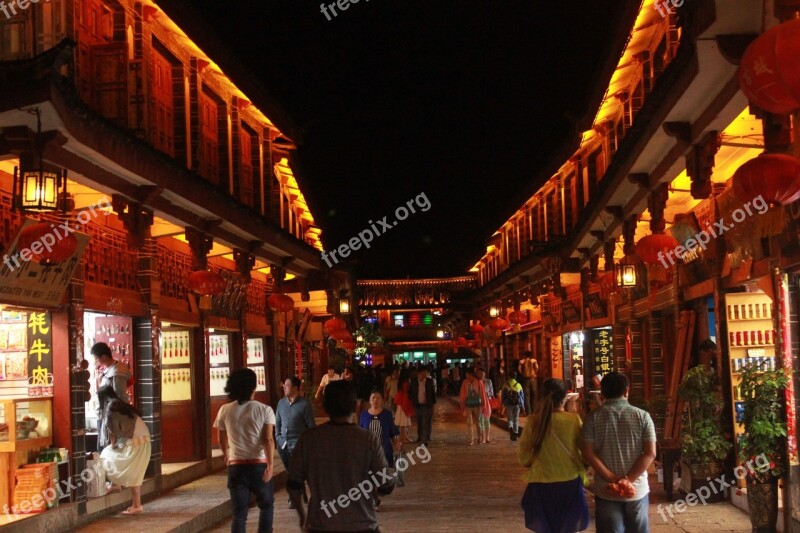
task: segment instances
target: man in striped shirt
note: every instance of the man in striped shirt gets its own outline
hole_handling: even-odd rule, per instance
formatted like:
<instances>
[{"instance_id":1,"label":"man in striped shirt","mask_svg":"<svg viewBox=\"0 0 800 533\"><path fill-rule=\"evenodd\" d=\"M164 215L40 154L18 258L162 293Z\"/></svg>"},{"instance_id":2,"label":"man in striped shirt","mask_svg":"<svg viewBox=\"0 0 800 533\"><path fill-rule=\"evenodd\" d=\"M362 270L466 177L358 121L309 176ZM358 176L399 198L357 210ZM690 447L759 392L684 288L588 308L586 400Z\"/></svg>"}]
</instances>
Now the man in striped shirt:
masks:
<instances>
[{"instance_id":1,"label":"man in striped shirt","mask_svg":"<svg viewBox=\"0 0 800 533\"><path fill-rule=\"evenodd\" d=\"M632 406L628 402L629 383L625 375L612 371L601 380L601 391L605 401L603 405L588 415L582 430L583 451L584 459L595 469L596 528L606 533L649 533L648 509L649 493L647 469L656 457L656 436L653 422L648 412ZM635 492L632 497L621 496L609 490L607 483L616 483L633 487Z\"/></svg>"}]
</instances>

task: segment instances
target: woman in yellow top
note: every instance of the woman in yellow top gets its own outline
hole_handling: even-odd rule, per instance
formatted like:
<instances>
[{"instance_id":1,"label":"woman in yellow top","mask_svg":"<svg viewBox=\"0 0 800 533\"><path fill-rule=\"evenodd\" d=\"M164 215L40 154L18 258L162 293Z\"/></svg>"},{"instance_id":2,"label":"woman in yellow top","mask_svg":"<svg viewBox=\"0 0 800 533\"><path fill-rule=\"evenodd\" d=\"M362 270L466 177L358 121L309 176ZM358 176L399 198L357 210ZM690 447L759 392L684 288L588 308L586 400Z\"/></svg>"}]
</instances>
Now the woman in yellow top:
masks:
<instances>
[{"instance_id":1,"label":"woman in yellow top","mask_svg":"<svg viewBox=\"0 0 800 533\"><path fill-rule=\"evenodd\" d=\"M523 479L528 482L521 504L525 514L525 524L527 528L538 533L570 533L587 529L589 520L589 512L583 486L585 471L581 456L579 442L582 423L579 415L563 411L567 393L563 381L549 378L542 386L534 415L529 417L521 437L518 455L520 463L529 468Z\"/></svg>"}]
</instances>

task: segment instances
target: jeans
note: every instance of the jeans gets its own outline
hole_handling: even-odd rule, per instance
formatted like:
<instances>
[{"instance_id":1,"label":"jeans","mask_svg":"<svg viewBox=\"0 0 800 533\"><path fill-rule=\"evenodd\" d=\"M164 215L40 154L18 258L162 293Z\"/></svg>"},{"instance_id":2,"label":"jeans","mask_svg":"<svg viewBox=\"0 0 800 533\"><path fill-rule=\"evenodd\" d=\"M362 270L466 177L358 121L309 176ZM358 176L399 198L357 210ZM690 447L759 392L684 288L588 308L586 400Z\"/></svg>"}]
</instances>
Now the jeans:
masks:
<instances>
[{"instance_id":1,"label":"jeans","mask_svg":"<svg viewBox=\"0 0 800 533\"><path fill-rule=\"evenodd\" d=\"M417 408L417 422L418 440L427 444L429 441L431 436L432 420L432 406L428 405L422 405Z\"/></svg>"},{"instance_id":2,"label":"jeans","mask_svg":"<svg viewBox=\"0 0 800 533\"><path fill-rule=\"evenodd\" d=\"M519 421L520 407L518 404L513 406L506 406L508 420L508 424L510 431L514 432L518 432L519 426Z\"/></svg>"},{"instance_id":3,"label":"jeans","mask_svg":"<svg viewBox=\"0 0 800 533\"><path fill-rule=\"evenodd\" d=\"M619 501L607 500L599 497L595 497L596 507L596 527L598 532L609 533L649 533L648 509L649 495L645 495L642 499L631 501Z\"/></svg>"},{"instance_id":4,"label":"jeans","mask_svg":"<svg viewBox=\"0 0 800 533\"><path fill-rule=\"evenodd\" d=\"M264 483L263 476L266 469L266 464L243 464L239 465L228 465L228 486L230 493L233 518L231 533L245 533L249 502L251 492L255 493L258 506L260 510L258 533L272 533L274 508L273 483L271 479L269 483Z\"/></svg>"},{"instance_id":5,"label":"jeans","mask_svg":"<svg viewBox=\"0 0 800 533\"><path fill-rule=\"evenodd\" d=\"M288 446L285 448L277 446L279 454L287 472L288 472L290 465L291 461L292 451Z\"/></svg>"}]
</instances>

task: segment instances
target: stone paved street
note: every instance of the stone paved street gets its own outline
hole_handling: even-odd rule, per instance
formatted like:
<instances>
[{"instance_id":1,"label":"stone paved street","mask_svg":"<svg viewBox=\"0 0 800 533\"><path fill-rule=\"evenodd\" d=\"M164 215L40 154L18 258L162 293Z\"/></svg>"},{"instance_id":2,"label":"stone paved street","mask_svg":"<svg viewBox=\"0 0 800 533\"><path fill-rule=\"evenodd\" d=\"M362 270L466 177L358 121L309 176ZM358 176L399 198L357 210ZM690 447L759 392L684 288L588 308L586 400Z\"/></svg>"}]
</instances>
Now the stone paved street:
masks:
<instances>
[{"instance_id":1,"label":"stone paved street","mask_svg":"<svg viewBox=\"0 0 800 533\"><path fill-rule=\"evenodd\" d=\"M468 447L465 426L452 403L439 400L435 411L433 439L430 449L431 461L411 466L406 473L407 484L385 499L378 515L383 533L468 531L475 532L498 530L511 533L524 532L523 517L519 502L525 485L519 478L523 470L516 462L516 443L509 440L506 432L492 427L492 444ZM668 523L660 519L656 506L665 499L661 487L653 478L652 484L650 523L653 533L750 532L748 516L728 503L691 508ZM296 513L288 508L286 491L280 491L276 496L275 532L300 533ZM248 531L257 531L257 509L251 509L248 522ZM217 533L230 532L230 520L211 530ZM596 531L592 523L588 531Z\"/></svg>"}]
</instances>

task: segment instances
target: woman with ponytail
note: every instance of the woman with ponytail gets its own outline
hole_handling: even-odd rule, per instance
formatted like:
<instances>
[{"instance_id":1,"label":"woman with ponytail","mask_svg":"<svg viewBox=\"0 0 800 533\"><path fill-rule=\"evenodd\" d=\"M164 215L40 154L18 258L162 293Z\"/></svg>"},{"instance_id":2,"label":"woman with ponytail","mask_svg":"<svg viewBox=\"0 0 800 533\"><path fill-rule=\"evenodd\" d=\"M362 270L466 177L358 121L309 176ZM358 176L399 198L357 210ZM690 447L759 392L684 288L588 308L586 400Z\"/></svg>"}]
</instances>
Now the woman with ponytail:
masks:
<instances>
[{"instance_id":1,"label":"woman with ponytail","mask_svg":"<svg viewBox=\"0 0 800 533\"><path fill-rule=\"evenodd\" d=\"M570 533L587 529L589 520L589 512L584 492L585 471L580 451L580 436L582 424L579 415L563 411L567 392L562 380L548 379L542 385L534 414L529 417L521 437L518 455L520 463L529 468L524 477L528 484L521 503L525 514L525 524L527 528L538 533Z\"/></svg>"}]
</instances>

